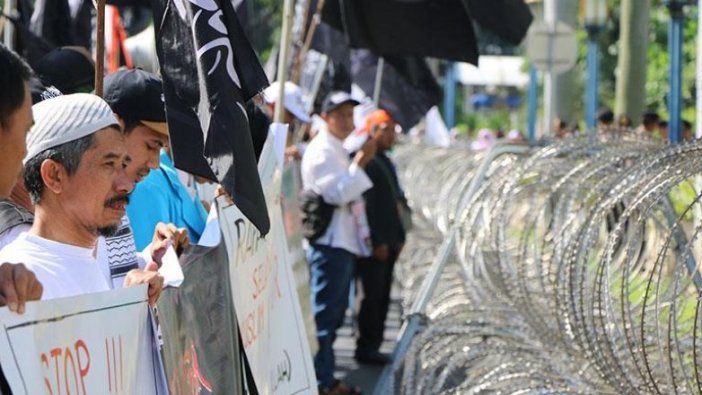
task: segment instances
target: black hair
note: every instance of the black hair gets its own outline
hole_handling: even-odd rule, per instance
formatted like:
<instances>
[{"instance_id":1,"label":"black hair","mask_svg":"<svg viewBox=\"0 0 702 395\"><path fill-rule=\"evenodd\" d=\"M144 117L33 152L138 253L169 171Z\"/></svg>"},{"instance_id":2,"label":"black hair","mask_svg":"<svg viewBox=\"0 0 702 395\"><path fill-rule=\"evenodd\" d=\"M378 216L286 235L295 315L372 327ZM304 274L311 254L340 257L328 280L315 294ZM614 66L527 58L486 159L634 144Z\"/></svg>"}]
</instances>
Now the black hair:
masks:
<instances>
[{"instance_id":1,"label":"black hair","mask_svg":"<svg viewBox=\"0 0 702 395\"><path fill-rule=\"evenodd\" d=\"M598 112L597 117L598 121L605 124L609 124L613 122L614 120L614 113L608 108L601 108Z\"/></svg>"},{"instance_id":2,"label":"black hair","mask_svg":"<svg viewBox=\"0 0 702 395\"><path fill-rule=\"evenodd\" d=\"M23 176L26 188L34 204L40 203L44 188L44 183L41 174L41 166L45 159L50 159L55 160L63 165L69 175L74 175L79 166L82 155L94 145L94 134L90 134L79 139L45 150L28 160L24 167L24 171Z\"/></svg>"},{"instance_id":3,"label":"black hair","mask_svg":"<svg viewBox=\"0 0 702 395\"><path fill-rule=\"evenodd\" d=\"M124 118L123 117L124 127L125 128L118 128L121 134L125 136L128 136L134 129L143 124L138 120L131 120Z\"/></svg>"},{"instance_id":4,"label":"black hair","mask_svg":"<svg viewBox=\"0 0 702 395\"><path fill-rule=\"evenodd\" d=\"M642 119L642 124L649 126L655 126L660 120L660 116L655 112L647 112L643 114Z\"/></svg>"},{"instance_id":5,"label":"black hair","mask_svg":"<svg viewBox=\"0 0 702 395\"><path fill-rule=\"evenodd\" d=\"M0 43L0 85L3 91L0 95L0 126L6 126L12 114L22 105L25 95L25 83L29 82L33 74L32 70L22 58L4 45Z\"/></svg>"}]
</instances>

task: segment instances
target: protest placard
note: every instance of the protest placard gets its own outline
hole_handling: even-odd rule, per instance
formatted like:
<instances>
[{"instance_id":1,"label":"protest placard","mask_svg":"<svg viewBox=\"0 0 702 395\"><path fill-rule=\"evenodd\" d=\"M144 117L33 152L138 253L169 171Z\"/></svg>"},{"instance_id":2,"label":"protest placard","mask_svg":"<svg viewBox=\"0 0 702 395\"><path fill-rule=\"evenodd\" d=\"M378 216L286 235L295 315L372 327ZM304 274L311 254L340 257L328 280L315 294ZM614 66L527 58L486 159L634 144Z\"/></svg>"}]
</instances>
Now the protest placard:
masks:
<instances>
[{"instance_id":1,"label":"protest placard","mask_svg":"<svg viewBox=\"0 0 702 395\"><path fill-rule=\"evenodd\" d=\"M166 394L160 362L157 356L149 311L146 285L68 298L28 303L24 314L20 315L11 312L6 308L0 308L0 320L2 327L0 338L0 363L14 395L57 394L134 394L155 395Z\"/></svg>"},{"instance_id":2,"label":"protest placard","mask_svg":"<svg viewBox=\"0 0 702 395\"><path fill-rule=\"evenodd\" d=\"M282 175L281 186L283 219L288 248L287 261L291 264L296 288L309 343L313 355L317 349L316 328L310 298L309 275L309 268L303 247L304 239L298 195L302 188L300 161L291 161L285 164Z\"/></svg>"},{"instance_id":3,"label":"protest placard","mask_svg":"<svg viewBox=\"0 0 702 395\"><path fill-rule=\"evenodd\" d=\"M282 158L275 146L276 137L286 136L287 128L274 125L261 155L259 169L271 221L271 232L264 238L243 215L236 206L220 207L219 218L228 252L232 294L243 341L244 350L251 366L253 375L260 393L271 394L317 393L317 387L310 349L295 285L291 263L287 261L288 249L283 222L280 198Z\"/></svg>"},{"instance_id":4,"label":"protest placard","mask_svg":"<svg viewBox=\"0 0 702 395\"><path fill-rule=\"evenodd\" d=\"M223 243L214 247L196 246L179 258L184 274L184 280L180 287L165 289L158 303L158 317L163 339L163 355L170 394L238 394L243 392L239 386L242 373L239 361L240 357L232 297L231 298L227 250Z\"/></svg>"}]
</instances>

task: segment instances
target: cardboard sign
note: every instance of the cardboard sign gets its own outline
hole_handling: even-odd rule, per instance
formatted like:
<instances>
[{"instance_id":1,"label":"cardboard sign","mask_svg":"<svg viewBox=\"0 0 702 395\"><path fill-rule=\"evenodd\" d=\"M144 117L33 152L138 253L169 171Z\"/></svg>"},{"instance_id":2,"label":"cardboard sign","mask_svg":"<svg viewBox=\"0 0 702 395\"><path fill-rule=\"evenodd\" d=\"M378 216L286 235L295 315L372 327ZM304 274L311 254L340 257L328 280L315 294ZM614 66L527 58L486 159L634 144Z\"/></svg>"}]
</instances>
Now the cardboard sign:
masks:
<instances>
[{"instance_id":1,"label":"cardboard sign","mask_svg":"<svg viewBox=\"0 0 702 395\"><path fill-rule=\"evenodd\" d=\"M230 287L227 251L223 243L215 247L195 246L180 258L185 279L180 287L165 289L158 302L158 318L164 343L162 351L170 393L174 395L187 394L243 394L240 384L241 374L240 358L233 304Z\"/></svg>"},{"instance_id":2,"label":"cardboard sign","mask_svg":"<svg viewBox=\"0 0 702 395\"><path fill-rule=\"evenodd\" d=\"M3 325L0 337L0 362L14 395L57 394L165 394L163 372L156 351L147 298L146 285L75 297L28 303L25 314L19 315L11 312L6 308L0 308L0 321Z\"/></svg>"},{"instance_id":3,"label":"cardboard sign","mask_svg":"<svg viewBox=\"0 0 702 395\"><path fill-rule=\"evenodd\" d=\"M279 125L273 125L259 162L259 171L271 220L271 231L264 239L256 229L234 205L220 208L219 219L228 251L232 294L243 341L244 350L249 361L259 392L265 394L280 394L317 393L317 387L310 349L292 271L292 263L287 261L288 251L280 200L282 159L275 148L274 142L287 134L287 127L283 128Z\"/></svg>"}]
</instances>

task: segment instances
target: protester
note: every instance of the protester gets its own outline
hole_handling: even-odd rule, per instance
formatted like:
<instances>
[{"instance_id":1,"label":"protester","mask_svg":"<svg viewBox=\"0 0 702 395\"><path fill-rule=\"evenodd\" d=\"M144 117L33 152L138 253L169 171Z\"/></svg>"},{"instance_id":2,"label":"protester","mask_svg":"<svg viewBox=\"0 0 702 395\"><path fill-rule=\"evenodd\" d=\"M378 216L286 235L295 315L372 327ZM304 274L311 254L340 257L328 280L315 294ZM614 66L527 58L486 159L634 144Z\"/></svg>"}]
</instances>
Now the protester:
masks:
<instances>
[{"instance_id":1,"label":"protester","mask_svg":"<svg viewBox=\"0 0 702 395\"><path fill-rule=\"evenodd\" d=\"M617 123L619 127L624 129L628 129L632 128L633 124L631 119L628 115L624 114L620 114L617 118Z\"/></svg>"},{"instance_id":2,"label":"protester","mask_svg":"<svg viewBox=\"0 0 702 395\"><path fill-rule=\"evenodd\" d=\"M122 133L128 153L131 159L126 168L128 177L137 185L152 171L160 168L160 150L169 145L169 138L165 112L165 105L162 99L163 91L161 80L153 74L138 70L121 70L106 76L104 84L104 98L123 126ZM128 271L135 268L144 268L153 261L159 267L166 248L171 245L179 252L189 245L187 230L176 226L170 223L158 222L147 230L150 243L143 247L143 251L138 255L132 227L126 214L115 234L105 240L110 268L115 286L119 286Z\"/></svg>"},{"instance_id":3,"label":"protester","mask_svg":"<svg viewBox=\"0 0 702 395\"><path fill-rule=\"evenodd\" d=\"M290 125L291 129L296 120L303 124L311 124L311 119L305 108L301 90L297 85L287 80L284 85L284 106L283 123ZM264 95L267 105L271 118L275 112L276 104L279 100L280 83L276 81L264 90ZM307 146L307 143L297 144L292 144L292 136L290 134L286 150L286 156L296 159L301 159Z\"/></svg>"},{"instance_id":4,"label":"protester","mask_svg":"<svg viewBox=\"0 0 702 395\"><path fill-rule=\"evenodd\" d=\"M667 120L660 120L658 123L658 138L662 140L667 141L668 139L668 135L669 125Z\"/></svg>"},{"instance_id":5,"label":"protester","mask_svg":"<svg viewBox=\"0 0 702 395\"><path fill-rule=\"evenodd\" d=\"M44 84L56 87L62 94L79 93L87 93L92 91L94 87L95 65L90 53L86 48L74 46L58 47L45 55L35 64L35 72Z\"/></svg>"},{"instance_id":6,"label":"protester","mask_svg":"<svg viewBox=\"0 0 702 395\"><path fill-rule=\"evenodd\" d=\"M34 218L33 215L34 207L24 185L22 177L20 175L8 199L0 199L0 250L13 241L22 233L28 231L31 227ZM36 77L31 77L29 83L32 99L32 105L50 98L60 96L61 92L53 86L47 86Z\"/></svg>"},{"instance_id":7,"label":"protester","mask_svg":"<svg viewBox=\"0 0 702 395\"><path fill-rule=\"evenodd\" d=\"M0 261L21 261L34 271L44 287L43 300L109 290L109 268L98 264L96 248L98 236L110 236L117 229L133 186L125 171L129 159L118 122L107 104L97 96L86 94L74 94L52 98L33 106L35 121L27 140L27 154L24 160L24 182L35 206L35 219L30 231L22 234L0 252ZM124 285L149 284L148 297L151 304L155 303L161 291L163 279L157 272L134 269L127 274Z\"/></svg>"},{"instance_id":8,"label":"protester","mask_svg":"<svg viewBox=\"0 0 702 395\"><path fill-rule=\"evenodd\" d=\"M22 160L27 151L25 138L33 122L29 84L32 73L31 69L20 57L0 43L0 85L2 89L0 96L0 199L8 196L21 172L22 168ZM26 301L38 300L42 297L43 289L42 285L33 272L27 269L20 259L9 260L0 258L0 306L7 306L13 312L24 313ZM0 225L4 225L4 218L0 216Z\"/></svg>"},{"instance_id":9,"label":"protester","mask_svg":"<svg viewBox=\"0 0 702 395\"><path fill-rule=\"evenodd\" d=\"M695 139L694 134L692 128L692 123L686 120L683 120L682 123L683 128L681 136L681 140L684 141L691 141Z\"/></svg>"},{"instance_id":10,"label":"protester","mask_svg":"<svg viewBox=\"0 0 702 395\"><path fill-rule=\"evenodd\" d=\"M515 129L514 129L510 131L509 131L506 137L507 141L518 142L524 142L525 138L519 130Z\"/></svg>"},{"instance_id":11,"label":"protester","mask_svg":"<svg viewBox=\"0 0 702 395\"><path fill-rule=\"evenodd\" d=\"M653 135L657 127L660 120L660 116L655 112L649 111L642 114L642 120L641 125L637 126L636 133L643 136L651 138Z\"/></svg>"},{"instance_id":12,"label":"protester","mask_svg":"<svg viewBox=\"0 0 702 395\"><path fill-rule=\"evenodd\" d=\"M477 139L471 143L471 150L478 152L485 151L491 147L495 140L495 135L490 129L484 128L479 131Z\"/></svg>"},{"instance_id":13,"label":"protester","mask_svg":"<svg viewBox=\"0 0 702 395\"><path fill-rule=\"evenodd\" d=\"M349 291L355 268L356 256L369 256L368 232L362 193L372 187L372 183L363 169L372 159L376 151L375 140L370 140L350 159L342 144L353 130L353 107L358 104L348 93L336 91L329 94L323 102L321 117L327 122L327 129L319 132L309 145L302 159L302 173L303 189L312 191L322 197L325 202L335 206L329 226L320 237L310 241L307 257L310 268L311 295L319 345L314 361L320 393L358 393L358 390L334 379L335 361L333 347L337 330L342 324L349 297Z\"/></svg>"},{"instance_id":14,"label":"protester","mask_svg":"<svg viewBox=\"0 0 702 395\"><path fill-rule=\"evenodd\" d=\"M146 248L149 243L153 241L152 234L155 227L160 223L169 223L179 228L186 228L189 242L197 243L205 227L207 214L198 196L191 196L179 178L168 149L164 148L160 153L160 168L151 172L135 188L127 208L127 213L132 226L136 245L139 250Z\"/></svg>"},{"instance_id":15,"label":"protester","mask_svg":"<svg viewBox=\"0 0 702 395\"><path fill-rule=\"evenodd\" d=\"M606 131L611 129L614 124L614 114L611 109L607 108L608 107L603 107L598 110L597 115L597 119L598 129L602 131Z\"/></svg>"},{"instance_id":16,"label":"protester","mask_svg":"<svg viewBox=\"0 0 702 395\"><path fill-rule=\"evenodd\" d=\"M301 90L297 85L287 80L284 85L284 108L283 123L291 125L296 119L304 123L310 123L311 119L305 108ZM279 98L280 83L277 81L271 84L264 92L264 97L269 110L269 115L274 115L276 104Z\"/></svg>"},{"instance_id":17,"label":"protester","mask_svg":"<svg viewBox=\"0 0 702 395\"><path fill-rule=\"evenodd\" d=\"M561 139L570 136L570 131L568 126L568 122L559 118L556 118L553 123L553 136L557 139Z\"/></svg>"},{"instance_id":18,"label":"protester","mask_svg":"<svg viewBox=\"0 0 702 395\"><path fill-rule=\"evenodd\" d=\"M380 352L390 300L390 294L393 277L393 267L405 243L405 233L400 216L400 210L405 196L400 188L394 165L385 153L394 146L396 123L385 110L376 110L367 117L365 129L377 142L377 153L364 169L373 184L364 194L373 250L371 256L360 258L357 263L357 272L360 294L360 306L357 317L359 333L354 358L361 363L384 364L391 360L388 356Z\"/></svg>"}]
</instances>

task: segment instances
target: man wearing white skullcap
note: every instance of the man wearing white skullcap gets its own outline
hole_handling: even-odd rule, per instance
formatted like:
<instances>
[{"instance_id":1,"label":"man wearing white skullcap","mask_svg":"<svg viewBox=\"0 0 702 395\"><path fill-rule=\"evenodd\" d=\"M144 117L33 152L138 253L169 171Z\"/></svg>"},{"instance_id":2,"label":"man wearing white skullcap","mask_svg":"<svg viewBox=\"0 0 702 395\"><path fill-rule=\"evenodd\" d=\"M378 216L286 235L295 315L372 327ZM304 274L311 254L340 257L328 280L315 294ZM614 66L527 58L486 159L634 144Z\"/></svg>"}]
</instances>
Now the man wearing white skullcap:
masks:
<instances>
[{"instance_id":1,"label":"man wearing white skullcap","mask_svg":"<svg viewBox=\"0 0 702 395\"><path fill-rule=\"evenodd\" d=\"M33 106L34 123L27 138L27 154L24 160L24 182L35 206L35 219L30 231L22 234L0 252L0 261L21 261L34 271L44 286L43 300L109 290L109 268L100 266L96 257L96 243L99 236L108 236L114 232L124 214L133 183L126 174L125 169L129 159L118 122L108 104L99 97L89 94L72 94L46 100ZM160 293L164 279L157 273L134 270L127 275L124 285L149 284L149 300L154 304Z\"/></svg>"}]
</instances>

